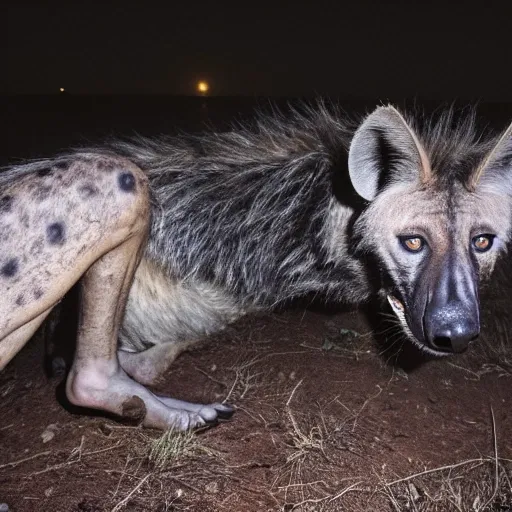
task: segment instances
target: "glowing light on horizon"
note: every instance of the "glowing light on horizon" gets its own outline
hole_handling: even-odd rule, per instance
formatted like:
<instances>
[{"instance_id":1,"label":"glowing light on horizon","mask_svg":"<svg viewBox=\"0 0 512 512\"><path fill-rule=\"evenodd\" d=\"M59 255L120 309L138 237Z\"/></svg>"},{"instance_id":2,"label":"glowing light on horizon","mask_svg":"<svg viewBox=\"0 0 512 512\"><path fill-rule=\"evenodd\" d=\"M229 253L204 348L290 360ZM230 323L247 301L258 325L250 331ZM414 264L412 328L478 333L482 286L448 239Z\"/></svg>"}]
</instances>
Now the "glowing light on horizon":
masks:
<instances>
[{"instance_id":1,"label":"glowing light on horizon","mask_svg":"<svg viewBox=\"0 0 512 512\"><path fill-rule=\"evenodd\" d=\"M61 87L60 86L59 90L61 93L65 92L65 88Z\"/></svg>"},{"instance_id":2,"label":"glowing light on horizon","mask_svg":"<svg viewBox=\"0 0 512 512\"><path fill-rule=\"evenodd\" d=\"M197 91L202 94L206 94L209 90L209 84L205 81L199 81L197 84Z\"/></svg>"}]
</instances>

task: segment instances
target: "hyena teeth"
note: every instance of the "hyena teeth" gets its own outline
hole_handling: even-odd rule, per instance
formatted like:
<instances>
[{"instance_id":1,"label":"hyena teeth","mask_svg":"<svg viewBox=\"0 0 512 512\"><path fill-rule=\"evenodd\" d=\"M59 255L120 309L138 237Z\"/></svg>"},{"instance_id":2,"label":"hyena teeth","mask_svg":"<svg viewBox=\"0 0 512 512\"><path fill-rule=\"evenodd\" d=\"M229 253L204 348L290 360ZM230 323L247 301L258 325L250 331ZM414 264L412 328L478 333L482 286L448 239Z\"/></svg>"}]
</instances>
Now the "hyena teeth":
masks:
<instances>
[{"instance_id":1,"label":"hyena teeth","mask_svg":"<svg viewBox=\"0 0 512 512\"><path fill-rule=\"evenodd\" d=\"M396 313L400 312L401 313L405 312L405 308L402 302L392 295L388 293L387 297L388 301L395 312Z\"/></svg>"}]
</instances>

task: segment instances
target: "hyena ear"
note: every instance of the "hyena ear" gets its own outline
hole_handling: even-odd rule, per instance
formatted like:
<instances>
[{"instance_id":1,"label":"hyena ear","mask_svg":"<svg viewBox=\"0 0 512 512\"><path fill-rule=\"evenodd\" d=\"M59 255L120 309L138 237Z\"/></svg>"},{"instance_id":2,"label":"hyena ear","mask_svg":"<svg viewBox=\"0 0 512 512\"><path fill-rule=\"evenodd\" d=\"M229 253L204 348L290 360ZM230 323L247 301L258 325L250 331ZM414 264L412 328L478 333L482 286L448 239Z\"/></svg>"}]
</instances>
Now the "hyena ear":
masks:
<instances>
[{"instance_id":1,"label":"hyena ear","mask_svg":"<svg viewBox=\"0 0 512 512\"><path fill-rule=\"evenodd\" d=\"M414 181L426 182L430 181L432 174L429 161L424 149L413 130L407 123L401 114L392 106L378 108L367 117L355 133L350 146L348 161L350 179L357 193L363 198L369 201L373 200L381 188L388 183L398 179L405 182Z\"/></svg>"},{"instance_id":2,"label":"hyena ear","mask_svg":"<svg viewBox=\"0 0 512 512\"><path fill-rule=\"evenodd\" d=\"M512 196L512 123L502 135L497 142L471 176L469 182L469 190L475 191L479 183L495 185L499 189Z\"/></svg>"}]
</instances>

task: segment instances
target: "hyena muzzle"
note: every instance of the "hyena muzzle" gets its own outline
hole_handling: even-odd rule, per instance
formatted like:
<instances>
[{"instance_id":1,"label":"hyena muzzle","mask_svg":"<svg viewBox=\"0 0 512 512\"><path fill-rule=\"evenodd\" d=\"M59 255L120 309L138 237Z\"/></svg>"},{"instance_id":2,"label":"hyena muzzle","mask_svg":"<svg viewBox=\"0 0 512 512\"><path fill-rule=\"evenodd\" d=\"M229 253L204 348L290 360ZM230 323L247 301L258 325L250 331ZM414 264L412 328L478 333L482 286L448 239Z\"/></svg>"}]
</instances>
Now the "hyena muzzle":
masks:
<instances>
[{"instance_id":1,"label":"hyena muzzle","mask_svg":"<svg viewBox=\"0 0 512 512\"><path fill-rule=\"evenodd\" d=\"M233 409L225 404L194 404L152 394L144 385L154 383L167 369L178 354L200 338L249 312L271 308L295 298L312 295L331 301L359 304L377 293L387 298L407 337L422 350L437 355L461 352L480 334L478 284L490 276L499 254L504 252L512 227L512 125L499 137L477 134L471 117L456 121L450 110L436 121L407 119L393 107L379 107L353 128L338 111L321 104L283 116L263 117L252 127L196 136L124 141L13 167L0 172L0 226L3 245L0 260L0 368L4 367L46 318L76 281L80 281L80 310L76 354L65 385L71 403L121 415L140 414L146 427L187 429L231 416Z\"/></svg>"}]
</instances>

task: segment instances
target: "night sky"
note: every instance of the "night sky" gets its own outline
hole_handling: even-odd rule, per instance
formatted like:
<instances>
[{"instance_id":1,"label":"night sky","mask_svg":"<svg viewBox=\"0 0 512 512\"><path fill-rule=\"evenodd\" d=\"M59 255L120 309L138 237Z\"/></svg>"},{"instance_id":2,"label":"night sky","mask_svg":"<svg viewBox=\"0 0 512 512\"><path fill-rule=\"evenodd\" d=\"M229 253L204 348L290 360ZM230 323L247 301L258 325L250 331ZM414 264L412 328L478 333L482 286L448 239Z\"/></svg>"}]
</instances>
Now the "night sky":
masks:
<instances>
[{"instance_id":1,"label":"night sky","mask_svg":"<svg viewBox=\"0 0 512 512\"><path fill-rule=\"evenodd\" d=\"M504 2L419 2L409 1L295 2L204 2L191 0L186 2L168 1L166 8L148 1L135 8L125 2L112 3L88 2L10 2L2 8L7 20L7 56L0 93L57 93L60 86L71 94L194 94L194 85L199 78L210 81L212 95L305 96L319 94L341 97L408 97L494 101L512 101L512 62L511 23Z\"/></svg>"}]
</instances>

